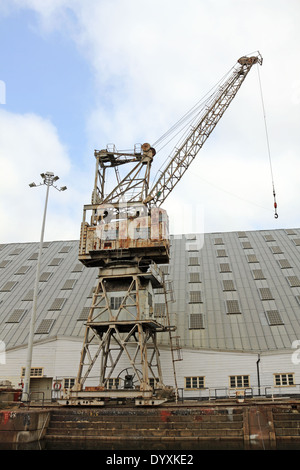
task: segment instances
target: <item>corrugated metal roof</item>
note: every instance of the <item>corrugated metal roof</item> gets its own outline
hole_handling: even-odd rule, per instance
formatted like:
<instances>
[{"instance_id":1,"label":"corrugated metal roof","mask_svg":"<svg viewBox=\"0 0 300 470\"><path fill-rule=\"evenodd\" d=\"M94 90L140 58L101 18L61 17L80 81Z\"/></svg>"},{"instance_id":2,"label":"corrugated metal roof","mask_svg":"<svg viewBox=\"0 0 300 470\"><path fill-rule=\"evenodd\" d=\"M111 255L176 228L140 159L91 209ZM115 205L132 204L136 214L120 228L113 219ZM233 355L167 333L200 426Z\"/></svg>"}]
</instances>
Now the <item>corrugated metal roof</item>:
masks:
<instances>
[{"instance_id":1,"label":"corrugated metal roof","mask_svg":"<svg viewBox=\"0 0 300 470\"><path fill-rule=\"evenodd\" d=\"M172 323L177 325L176 335L181 336L181 346L189 348L199 348L219 350L258 351L290 349L293 341L300 337L300 229L218 233L199 235L194 234L171 238L171 261L169 267L165 266L166 279L173 282L174 301L169 306ZM97 281L98 269L85 267L78 262L78 241L50 241L44 244L40 275L35 342L58 336L83 338L84 326L91 301L91 294ZM0 340L5 343L7 349L27 344L32 303L32 294L36 271L36 254L39 243L0 244ZM155 311L157 316L161 308L163 297L157 289ZM160 335L160 341L164 343L168 340Z\"/></svg>"},{"instance_id":2,"label":"corrugated metal roof","mask_svg":"<svg viewBox=\"0 0 300 470\"><path fill-rule=\"evenodd\" d=\"M78 260L78 249L79 241L55 241L44 244L41 263L38 302L37 307L36 327L34 341L38 341L57 336L82 337L84 333L84 321L77 321L84 307L89 307L91 303L90 292L92 287L96 285L98 272L97 268L85 268ZM36 259L32 259L32 254L38 251L39 243L3 244L0 250L0 266L6 266L0 269L0 339L6 344L7 349L27 343L32 305L32 296L36 273ZM27 310L18 322L11 323L12 314L16 310ZM2 292L1 287L9 282L18 284L10 291ZM29 267L20 275L20 267ZM5 264L1 263L3 261L9 261Z\"/></svg>"},{"instance_id":3,"label":"corrugated metal roof","mask_svg":"<svg viewBox=\"0 0 300 470\"><path fill-rule=\"evenodd\" d=\"M176 303L171 305L171 311L177 312L178 333L181 338L182 346L190 348L202 348L228 350L261 351L283 349L290 349L293 341L300 338L300 307L299 303L300 283L300 246L296 244L299 239L300 229L280 230L204 234L203 240L198 236L198 253L190 250L191 239L195 240L195 235L173 239L171 250L172 261L170 265L169 276L173 281ZM194 290L200 292L199 303L189 303L190 293ZM202 314L201 325L195 329L194 314ZM190 262L191 256L199 261L198 266ZM195 283L197 275L199 282Z\"/></svg>"}]
</instances>

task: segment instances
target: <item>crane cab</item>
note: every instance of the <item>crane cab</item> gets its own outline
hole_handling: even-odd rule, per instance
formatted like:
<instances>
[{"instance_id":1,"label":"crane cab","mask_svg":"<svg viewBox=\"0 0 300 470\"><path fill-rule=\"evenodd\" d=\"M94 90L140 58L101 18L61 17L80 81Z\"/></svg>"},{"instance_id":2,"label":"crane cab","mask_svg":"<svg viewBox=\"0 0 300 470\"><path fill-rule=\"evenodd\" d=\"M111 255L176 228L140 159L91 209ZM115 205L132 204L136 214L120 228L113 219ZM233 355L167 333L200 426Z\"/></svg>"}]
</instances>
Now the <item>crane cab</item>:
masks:
<instances>
[{"instance_id":1,"label":"crane cab","mask_svg":"<svg viewBox=\"0 0 300 470\"><path fill-rule=\"evenodd\" d=\"M157 264L169 263L169 227L168 216L165 210L153 206L149 214L147 206L139 205L128 206L104 205L90 205L84 206L84 214L81 226L79 253L79 259L85 266L96 266L103 267L111 264L131 262L145 263L149 265L149 261L153 261ZM87 218L88 212L91 212L90 222L87 222Z\"/></svg>"}]
</instances>

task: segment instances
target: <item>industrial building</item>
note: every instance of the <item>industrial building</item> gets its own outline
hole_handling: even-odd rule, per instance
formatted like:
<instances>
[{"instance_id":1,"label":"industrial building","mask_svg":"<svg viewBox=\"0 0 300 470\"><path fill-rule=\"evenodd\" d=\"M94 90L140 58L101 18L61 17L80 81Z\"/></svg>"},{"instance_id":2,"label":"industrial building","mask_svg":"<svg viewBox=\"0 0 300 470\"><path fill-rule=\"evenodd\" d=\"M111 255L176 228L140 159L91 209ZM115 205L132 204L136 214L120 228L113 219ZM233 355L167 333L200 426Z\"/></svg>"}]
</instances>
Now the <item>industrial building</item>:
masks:
<instances>
[{"instance_id":1,"label":"industrial building","mask_svg":"<svg viewBox=\"0 0 300 470\"><path fill-rule=\"evenodd\" d=\"M238 393L253 396L283 394L298 394L300 381L298 374L298 352L300 292L300 229L200 234L187 234L169 237L168 216L162 205L189 167L236 95L253 65L262 65L263 60L259 51L257 55L241 57L212 95L184 116L190 128L166 161L166 166L152 182L152 165L165 135L153 144L136 144L133 151L117 150L113 144L94 152L96 163L91 203L84 205L79 241L55 241L38 245L34 243L2 245L0 250L1 376L15 386L24 385L23 397L34 394L47 399L60 398L67 405L103 405L106 400L136 400L135 405L159 405L174 394L176 398L213 399ZM52 173L41 174L47 189L59 178ZM273 180L274 214L278 218L275 188Z\"/></svg>"},{"instance_id":2,"label":"industrial building","mask_svg":"<svg viewBox=\"0 0 300 470\"><path fill-rule=\"evenodd\" d=\"M170 262L161 266L164 273L171 326L176 326L174 356L172 361L168 333L157 333L163 376L166 384L174 386L173 362L175 366L179 397L200 399L229 396L239 390L246 394L268 396L300 394L300 377L298 349L300 342L300 228L255 231L202 234L187 234L170 238ZM31 376L31 391L47 399L56 399L62 390L73 386L77 375L86 322L99 272L98 267L86 267L78 261L79 240L44 242L42 253ZM15 243L0 245L0 378L18 388L24 375L39 243ZM163 318L166 306L161 289L154 289L153 318ZM111 388L120 386L120 373L129 366L124 356L106 385ZM99 379L96 372L88 377L88 384L97 386ZM118 304L117 291L112 303Z\"/></svg>"}]
</instances>

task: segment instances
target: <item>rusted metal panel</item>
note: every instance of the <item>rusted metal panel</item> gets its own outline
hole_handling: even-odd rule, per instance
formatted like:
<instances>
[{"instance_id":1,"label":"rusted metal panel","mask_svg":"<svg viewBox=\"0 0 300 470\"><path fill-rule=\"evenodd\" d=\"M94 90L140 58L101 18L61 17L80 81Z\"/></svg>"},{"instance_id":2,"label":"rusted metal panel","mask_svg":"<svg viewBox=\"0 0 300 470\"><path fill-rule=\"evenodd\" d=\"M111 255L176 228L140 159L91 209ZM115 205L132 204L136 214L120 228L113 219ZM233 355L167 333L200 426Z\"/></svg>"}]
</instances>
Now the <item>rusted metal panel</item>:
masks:
<instances>
[{"instance_id":1,"label":"rusted metal panel","mask_svg":"<svg viewBox=\"0 0 300 470\"><path fill-rule=\"evenodd\" d=\"M104 223L103 220L99 223L90 225L86 222L82 223L79 253L79 258L82 263L88 265L92 261L96 266L97 260L102 261L108 258L110 260L123 258L127 256L144 258L148 257L159 263L169 263L169 249L170 245L168 227L168 220L166 212L161 209L152 211L151 216L145 216L118 220L108 223Z\"/></svg>"}]
</instances>

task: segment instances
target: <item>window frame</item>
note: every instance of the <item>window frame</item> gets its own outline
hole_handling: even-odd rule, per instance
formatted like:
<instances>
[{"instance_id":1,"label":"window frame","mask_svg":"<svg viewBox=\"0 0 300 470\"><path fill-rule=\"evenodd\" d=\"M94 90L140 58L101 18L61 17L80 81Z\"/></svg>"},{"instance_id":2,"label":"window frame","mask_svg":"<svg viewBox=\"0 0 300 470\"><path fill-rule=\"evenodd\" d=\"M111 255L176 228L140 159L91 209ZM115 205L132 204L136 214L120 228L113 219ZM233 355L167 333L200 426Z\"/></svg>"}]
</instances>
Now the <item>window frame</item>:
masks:
<instances>
[{"instance_id":1,"label":"window frame","mask_svg":"<svg viewBox=\"0 0 300 470\"><path fill-rule=\"evenodd\" d=\"M274 387L294 387L296 386L295 381L295 373L293 372L289 372L287 373L273 373L274 385ZM289 376L293 377L292 378L292 382L294 383L289 383ZM280 383L276 383L276 380L277 376L280 380ZM284 376L286 379L287 384L283 383L283 382Z\"/></svg>"},{"instance_id":2,"label":"window frame","mask_svg":"<svg viewBox=\"0 0 300 470\"><path fill-rule=\"evenodd\" d=\"M187 376L185 377L184 378L184 389L187 390L201 390L205 389L205 376ZM188 386L188 381L190 381L190 386Z\"/></svg>"},{"instance_id":3,"label":"window frame","mask_svg":"<svg viewBox=\"0 0 300 470\"><path fill-rule=\"evenodd\" d=\"M107 380L106 389L109 390L113 390L121 388L121 379L118 377L111 377Z\"/></svg>"},{"instance_id":4,"label":"window frame","mask_svg":"<svg viewBox=\"0 0 300 470\"><path fill-rule=\"evenodd\" d=\"M230 375L229 378L229 388L232 389L243 389L250 388L250 375L246 374L248 375L237 374L239 375ZM232 382L232 381L234 380L234 386ZM240 386L239 384L240 382Z\"/></svg>"},{"instance_id":5,"label":"window frame","mask_svg":"<svg viewBox=\"0 0 300 470\"><path fill-rule=\"evenodd\" d=\"M63 389L73 389L71 388L75 385L76 379L75 377L67 377L63 378Z\"/></svg>"},{"instance_id":6,"label":"window frame","mask_svg":"<svg viewBox=\"0 0 300 470\"><path fill-rule=\"evenodd\" d=\"M44 367L31 367L30 372L30 378L43 378L44 376ZM26 367L22 365L21 370L21 379L24 378L25 378Z\"/></svg>"}]
</instances>

